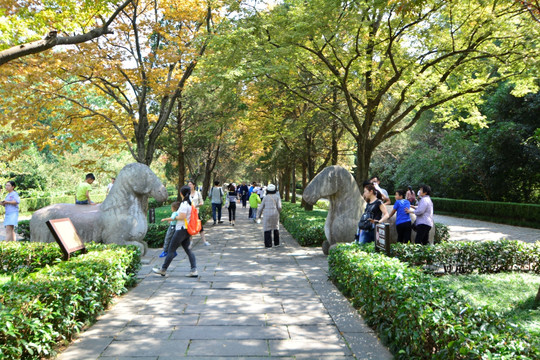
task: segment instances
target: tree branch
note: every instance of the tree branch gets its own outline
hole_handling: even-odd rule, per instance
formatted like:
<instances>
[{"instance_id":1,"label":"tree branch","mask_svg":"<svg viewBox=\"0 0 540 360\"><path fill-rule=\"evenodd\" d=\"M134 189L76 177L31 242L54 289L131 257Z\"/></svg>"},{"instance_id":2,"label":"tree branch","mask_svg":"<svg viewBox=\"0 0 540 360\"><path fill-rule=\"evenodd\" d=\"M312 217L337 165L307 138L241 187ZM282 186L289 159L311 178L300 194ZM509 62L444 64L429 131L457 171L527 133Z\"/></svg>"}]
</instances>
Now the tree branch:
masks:
<instances>
[{"instance_id":1,"label":"tree branch","mask_svg":"<svg viewBox=\"0 0 540 360\"><path fill-rule=\"evenodd\" d=\"M125 7L130 4L133 0L126 0L109 18L102 27L97 28L83 34L70 36L57 37L57 30L53 30L48 33L44 39L24 44L18 45L2 51L0 51L0 66L5 64L15 59L20 58L25 56L42 52L52 48L58 45L74 45L92 40L106 34L110 34L113 32L108 28L112 22Z\"/></svg>"}]
</instances>

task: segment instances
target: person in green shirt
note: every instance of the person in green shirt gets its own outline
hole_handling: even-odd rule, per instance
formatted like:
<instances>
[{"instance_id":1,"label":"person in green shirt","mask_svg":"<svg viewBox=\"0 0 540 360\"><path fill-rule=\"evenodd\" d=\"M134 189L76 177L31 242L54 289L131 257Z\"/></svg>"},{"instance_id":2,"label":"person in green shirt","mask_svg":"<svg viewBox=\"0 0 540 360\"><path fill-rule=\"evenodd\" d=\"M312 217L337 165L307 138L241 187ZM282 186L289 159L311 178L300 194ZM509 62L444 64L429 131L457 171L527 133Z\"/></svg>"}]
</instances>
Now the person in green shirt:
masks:
<instances>
[{"instance_id":1,"label":"person in green shirt","mask_svg":"<svg viewBox=\"0 0 540 360\"><path fill-rule=\"evenodd\" d=\"M78 185L76 189L76 197L75 195L76 204L85 205L91 204L95 204L90 198L89 193L92 189L91 184L95 181L95 177L92 173L88 173L86 177L85 181Z\"/></svg>"}]
</instances>

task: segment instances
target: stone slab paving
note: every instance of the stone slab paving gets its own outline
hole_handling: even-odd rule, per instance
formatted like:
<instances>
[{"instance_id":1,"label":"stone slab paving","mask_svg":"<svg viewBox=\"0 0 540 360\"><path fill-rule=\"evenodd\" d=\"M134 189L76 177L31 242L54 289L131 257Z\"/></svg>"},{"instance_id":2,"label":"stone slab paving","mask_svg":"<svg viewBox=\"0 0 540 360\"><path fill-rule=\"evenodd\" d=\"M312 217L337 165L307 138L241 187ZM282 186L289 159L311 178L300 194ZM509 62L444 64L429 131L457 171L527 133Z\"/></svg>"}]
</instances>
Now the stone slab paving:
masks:
<instances>
[{"instance_id":1,"label":"stone slab paving","mask_svg":"<svg viewBox=\"0 0 540 360\"><path fill-rule=\"evenodd\" d=\"M58 356L57 360L86 359L134 359L143 360L186 359L208 360L249 359L306 359L313 360L392 359L391 355L350 304L327 278L327 261L320 248L302 248L283 228L280 233L284 247L264 249L261 225L249 222L246 208L237 210L237 223L235 227L224 224L206 227L208 239L212 246L203 246L199 236L194 236L194 247L200 276L196 278L183 277L189 270L189 263L183 250L173 262L165 278L151 273L152 266L160 266L163 260L157 257L160 249L151 249L144 259L144 265L138 275L141 281L137 287L115 301L114 305L91 327Z\"/></svg>"},{"instance_id":2,"label":"stone slab paving","mask_svg":"<svg viewBox=\"0 0 540 360\"><path fill-rule=\"evenodd\" d=\"M467 219L435 214L434 221L449 226L450 234L450 240L455 241L480 241L493 240L495 241L503 239L514 240L520 240L529 243L533 243L540 240L540 229L536 229L524 227L520 227L502 224L493 223L477 220Z\"/></svg>"}]
</instances>

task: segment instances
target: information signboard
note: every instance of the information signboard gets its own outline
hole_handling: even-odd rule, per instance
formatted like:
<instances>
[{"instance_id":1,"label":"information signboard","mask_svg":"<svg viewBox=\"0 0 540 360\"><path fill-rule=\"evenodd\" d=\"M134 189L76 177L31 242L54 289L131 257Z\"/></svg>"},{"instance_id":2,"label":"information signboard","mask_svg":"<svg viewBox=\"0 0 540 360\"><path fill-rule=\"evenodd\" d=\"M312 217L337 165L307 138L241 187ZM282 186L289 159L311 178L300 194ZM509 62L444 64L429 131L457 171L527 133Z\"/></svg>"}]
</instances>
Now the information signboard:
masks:
<instances>
[{"instance_id":1,"label":"information signboard","mask_svg":"<svg viewBox=\"0 0 540 360\"><path fill-rule=\"evenodd\" d=\"M390 255L390 243L391 245L390 236L390 231L388 222L381 224L377 224L375 228L375 251L384 251L388 255Z\"/></svg>"},{"instance_id":2,"label":"information signboard","mask_svg":"<svg viewBox=\"0 0 540 360\"><path fill-rule=\"evenodd\" d=\"M86 253L85 245L78 235L75 228L73 224L69 218L63 218L61 219L56 219L47 221L46 223L56 241L59 245L64 255L64 260L68 260L71 253L81 250Z\"/></svg>"}]
</instances>

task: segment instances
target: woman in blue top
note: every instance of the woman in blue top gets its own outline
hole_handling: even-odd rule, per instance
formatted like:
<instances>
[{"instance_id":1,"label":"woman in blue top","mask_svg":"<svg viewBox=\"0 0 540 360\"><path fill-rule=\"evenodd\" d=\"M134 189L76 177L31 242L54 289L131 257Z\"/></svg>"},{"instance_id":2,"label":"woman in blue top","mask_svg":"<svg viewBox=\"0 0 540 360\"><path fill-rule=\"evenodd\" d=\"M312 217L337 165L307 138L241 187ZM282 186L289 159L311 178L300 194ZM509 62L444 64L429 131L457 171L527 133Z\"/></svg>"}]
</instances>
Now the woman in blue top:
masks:
<instances>
[{"instance_id":1,"label":"woman in blue top","mask_svg":"<svg viewBox=\"0 0 540 360\"><path fill-rule=\"evenodd\" d=\"M0 202L1 205L5 206L5 214L4 225L6 229L6 241L15 241L16 239L15 231L14 230L18 223L19 208L20 198L17 192L14 190L15 186L15 182L9 180L5 185L5 189L9 192L4 200Z\"/></svg>"},{"instance_id":2,"label":"woman in blue top","mask_svg":"<svg viewBox=\"0 0 540 360\"><path fill-rule=\"evenodd\" d=\"M410 215L405 211L410 208L411 205L409 200L405 199L405 190L397 190L395 194L396 201L391 212L389 217L392 217L396 212L396 228L398 235L397 241L400 243L406 243L410 242L411 238L411 230L412 228Z\"/></svg>"}]
</instances>

